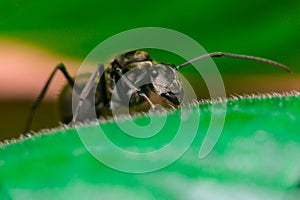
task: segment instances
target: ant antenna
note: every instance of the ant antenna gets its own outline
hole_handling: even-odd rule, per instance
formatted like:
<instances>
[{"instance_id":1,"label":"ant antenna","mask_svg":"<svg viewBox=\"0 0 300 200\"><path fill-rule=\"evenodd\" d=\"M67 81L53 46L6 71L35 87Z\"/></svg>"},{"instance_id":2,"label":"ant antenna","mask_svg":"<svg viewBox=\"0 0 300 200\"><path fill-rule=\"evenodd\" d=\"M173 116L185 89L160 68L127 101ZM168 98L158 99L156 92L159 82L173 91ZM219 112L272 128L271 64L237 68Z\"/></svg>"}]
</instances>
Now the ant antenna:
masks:
<instances>
[{"instance_id":1,"label":"ant antenna","mask_svg":"<svg viewBox=\"0 0 300 200\"><path fill-rule=\"evenodd\" d=\"M219 52L214 52L212 53L208 53L190 60L180 65L175 67L176 71L177 70L185 66L197 61L208 58L215 57L223 57L221 56L236 58L251 60L253 60L259 62L266 63L272 65L273 65L289 72L291 72L291 69L288 67L282 64L275 61L259 57L244 55L239 54L235 54Z\"/></svg>"}]
</instances>

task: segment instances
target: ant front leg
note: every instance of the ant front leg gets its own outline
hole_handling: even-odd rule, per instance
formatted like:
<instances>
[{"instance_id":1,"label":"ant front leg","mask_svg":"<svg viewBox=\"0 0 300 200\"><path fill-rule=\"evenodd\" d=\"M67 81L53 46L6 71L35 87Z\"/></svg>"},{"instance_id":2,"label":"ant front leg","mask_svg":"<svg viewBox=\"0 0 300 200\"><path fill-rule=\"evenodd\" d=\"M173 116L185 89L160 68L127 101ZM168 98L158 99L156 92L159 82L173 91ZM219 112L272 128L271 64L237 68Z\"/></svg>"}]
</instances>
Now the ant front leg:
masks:
<instances>
[{"instance_id":1,"label":"ant front leg","mask_svg":"<svg viewBox=\"0 0 300 200\"><path fill-rule=\"evenodd\" d=\"M67 71L65 65L62 63L61 63L57 65L49 77L47 81L39 95L32 106L29 113L29 116L28 116L25 128L24 133L28 132L30 130L33 118L37 108L42 101L48 89L51 82L57 71L61 71L66 79L67 79L69 85L73 88L74 86L74 81Z\"/></svg>"},{"instance_id":2,"label":"ant front leg","mask_svg":"<svg viewBox=\"0 0 300 200\"><path fill-rule=\"evenodd\" d=\"M78 120L80 111L83 106L83 103L87 100L89 95L91 91L94 87L96 83L95 82L98 73L101 76L104 72L104 65L102 64L100 65L99 65L97 69L93 72L85 86L80 94L78 103L76 107L75 111L73 114L73 118L71 122L71 124L75 124ZM88 102L91 103L93 102ZM95 106L94 103L93 105ZM101 81L101 78L100 79Z\"/></svg>"},{"instance_id":3,"label":"ant front leg","mask_svg":"<svg viewBox=\"0 0 300 200\"><path fill-rule=\"evenodd\" d=\"M145 100L146 98L146 100L150 105L152 110L156 110L157 108L157 107L149 98L146 94L142 92L138 92L138 95L144 98Z\"/></svg>"},{"instance_id":4,"label":"ant front leg","mask_svg":"<svg viewBox=\"0 0 300 200\"><path fill-rule=\"evenodd\" d=\"M120 68L119 68L117 69L116 70L119 76L123 78L123 79L130 88L132 91L136 91L138 95L144 98L150 105L153 110L156 110L157 109L157 105L156 107L155 105L145 93L140 90L142 89L137 88L126 76L125 74L124 76Z\"/></svg>"}]
</instances>

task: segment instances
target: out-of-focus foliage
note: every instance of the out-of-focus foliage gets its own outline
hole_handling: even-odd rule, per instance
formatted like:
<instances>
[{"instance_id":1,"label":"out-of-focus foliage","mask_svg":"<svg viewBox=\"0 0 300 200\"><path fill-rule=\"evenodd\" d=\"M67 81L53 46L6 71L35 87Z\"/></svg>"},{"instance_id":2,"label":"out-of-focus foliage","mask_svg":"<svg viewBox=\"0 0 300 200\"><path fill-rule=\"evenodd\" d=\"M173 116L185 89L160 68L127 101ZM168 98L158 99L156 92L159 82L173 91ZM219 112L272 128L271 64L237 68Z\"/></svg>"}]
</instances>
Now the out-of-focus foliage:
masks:
<instances>
[{"instance_id":1,"label":"out-of-focus foliage","mask_svg":"<svg viewBox=\"0 0 300 200\"><path fill-rule=\"evenodd\" d=\"M5 0L0 2L0 36L7 36L25 40L69 56L83 58L98 44L105 39L122 31L134 28L148 26L155 26L173 29L188 35L198 41L208 51L223 51L256 55L277 60L289 66L295 66L294 70L299 71L296 67L298 63L300 38L300 2L295 0L279 1L240 1L236 0L222 1L199 1L195 0L177 1L140 1L136 0L126 1L100 1L96 0L78 1L36 1ZM234 61L230 59L215 62L222 63L221 71L229 73L259 73L264 72L273 73L278 71L256 65L260 69L255 71L252 62ZM158 58L165 61L177 63L166 58Z\"/></svg>"},{"instance_id":2,"label":"out-of-focus foliage","mask_svg":"<svg viewBox=\"0 0 300 200\"><path fill-rule=\"evenodd\" d=\"M5 38L33 44L64 56L83 60L94 47L104 40L113 35L129 29L148 26L163 27L179 31L191 37L200 43L208 52L221 51L254 55L273 59L291 67L295 75L299 71L300 37L300 1L292 0L271 2L266 0L245 1L231 0L225 1L197 0L175 1L140 1L136 0L124 1L101 1L97 0L75 1L61 1L57 0L45 1L31 0L27 1L17 0L1 0L0 5L0 39ZM292 85L298 84L294 78L294 82L287 82L293 77L285 72L267 65L243 60L227 58L216 58L215 61L224 78L227 94L237 94L259 92L286 91L285 88L294 89ZM6 115L0 117L3 125L0 129L3 133L0 138L16 137L22 131L32 102L19 102L19 99L0 102L0 111ZM57 126L58 119L54 105L44 104L37 110L44 117L36 117L33 125L34 129ZM200 98L209 98L206 87L201 77L194 73L190 66L179 71L186 73ZM153 54L156 60L176 64L181 62L175 57L158 51ZM261 77L244 80L245 76L258 74L283 76L283 79L270 79L266 81ZM2 70L9 70L10 66L0 66ZM12 82L19 82L15 77L11 77ZM269 86L272 88L263 90L263 86ZM229 73L232 77L225 77ZM64 62L63 59L56 62Z\"/></svg>"}]
</instances>

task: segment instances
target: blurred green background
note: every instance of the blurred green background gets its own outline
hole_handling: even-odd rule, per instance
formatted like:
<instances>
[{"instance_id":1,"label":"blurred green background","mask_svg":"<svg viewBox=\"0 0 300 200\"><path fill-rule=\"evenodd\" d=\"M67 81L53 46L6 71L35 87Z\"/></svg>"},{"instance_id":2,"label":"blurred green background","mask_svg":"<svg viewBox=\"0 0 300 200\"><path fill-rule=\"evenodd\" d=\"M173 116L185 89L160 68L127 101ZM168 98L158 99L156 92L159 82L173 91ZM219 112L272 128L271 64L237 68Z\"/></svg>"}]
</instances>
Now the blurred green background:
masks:
<instances>
[{"instance_id":1,"label":"blurred green background","mask_svg":"<svg viewBox=\"0 0 300 200\"><path fill-rule=\"evenodd\" d=\"M208 52L220 51L253 55L276 60L292 68L294 74L289 74L270 66L245 60L236 60L228 58L214 59L223 76L227 94L246 94L262 92L279 92L295 90L299 89L299 66L298 58L300 54L300 1L295 0L277 1L256 0L248 1L229 0L225 1L198 0L175 1L139 1L135 0L125 1L98 1L94 0L78 1L39 1L1 0L0 5L0 52L1 75L9 81L1 82L0 97L1 124L0 129L0 139L16 137L22 132L31 105L38 94L39 90L22 89L20 86L10 87L16 83L24 86L26 82L22 83L23 79L30 79L36 87L41 89L44 83L36 80L40 76L47 77L54 67L53 62L58 63L67 60L77 64L68 67L75 71L88 53L98 44L109 37L126 30L140 27L151 26L169 28L183 33L198 41ZM21 44L34 49L38 52L43 52L48 55L54 55L52 62L38 67L46 70L24 76L23 71L39 71L30 69L21 62L16 69L1 60L8 59L7 50L9 45ZM55 87L54 95L46 97L44 102L39 108L33 126L35 130L42 128L57 126L58 122L58 112L56 108L55 100L61 89L62 85ZM184 69L183 72L189 77L199 93L199 98L210 98L205 92L205 85L199 84L192 70ZM28 50L16 48L9 59L15 61L19 60L19 54ZM155 56L156 60L178 64L176 60L157 54ZM34 65L38 60L28 58L28 66ZM5 71L13 72L9 77L5 77ZM8 91L12 91L15 95L7 96ZM25 96L24 92L31 95Z\"/></svg>"}]
</instances>

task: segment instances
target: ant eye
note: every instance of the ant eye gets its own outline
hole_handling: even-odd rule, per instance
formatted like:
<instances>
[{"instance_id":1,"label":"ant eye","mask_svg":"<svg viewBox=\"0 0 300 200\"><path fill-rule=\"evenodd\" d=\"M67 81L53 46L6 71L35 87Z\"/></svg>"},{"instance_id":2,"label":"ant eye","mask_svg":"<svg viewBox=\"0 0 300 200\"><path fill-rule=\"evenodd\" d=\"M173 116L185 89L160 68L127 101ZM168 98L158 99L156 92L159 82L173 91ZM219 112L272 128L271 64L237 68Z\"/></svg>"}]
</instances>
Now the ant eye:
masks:
<instances>
[{"instance_id":1,"label":"ant eye","mask_svg":"<svg viewBox=\"0 0 300 200\"><path fill-rule=\"evenodd\" d=\"M151 71L151 75L154 79L155 78L158 76L158 71L154 69L154 70Z\"/></svg>"}]
</instances>

